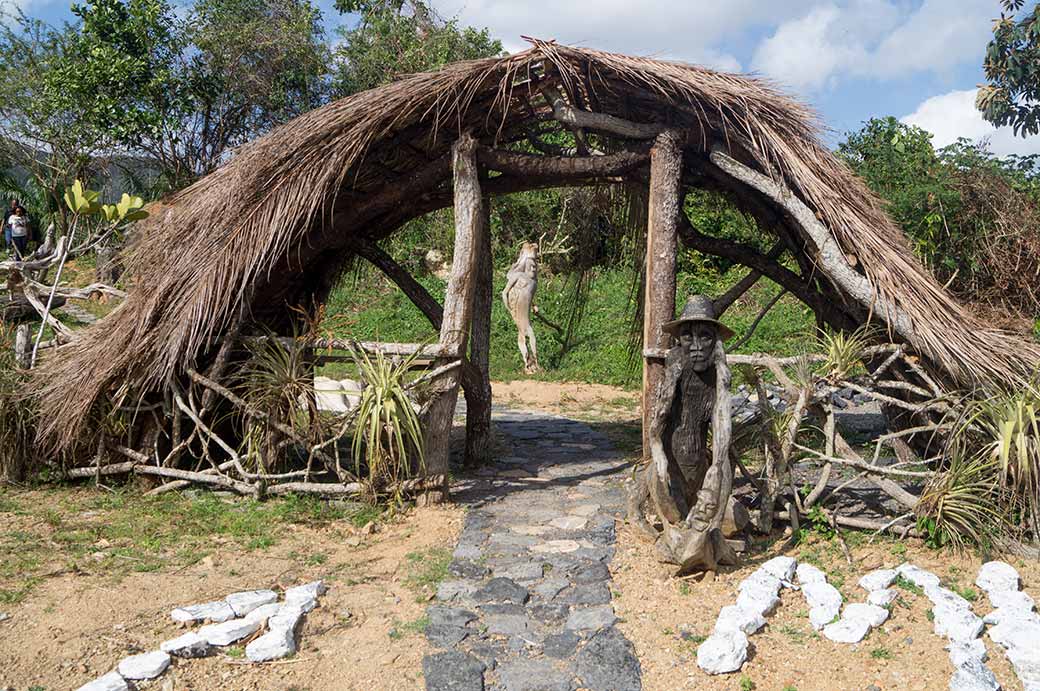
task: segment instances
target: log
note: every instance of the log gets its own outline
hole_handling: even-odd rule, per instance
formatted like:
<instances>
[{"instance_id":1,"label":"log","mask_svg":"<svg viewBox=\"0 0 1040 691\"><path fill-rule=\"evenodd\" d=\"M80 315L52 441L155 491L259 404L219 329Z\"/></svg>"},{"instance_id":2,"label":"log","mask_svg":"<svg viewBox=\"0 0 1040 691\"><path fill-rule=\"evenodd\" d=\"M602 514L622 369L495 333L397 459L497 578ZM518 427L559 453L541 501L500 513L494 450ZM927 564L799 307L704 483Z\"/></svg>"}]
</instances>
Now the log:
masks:
<instances>
[{"instance_id":1,"label":"log","mask_svg":"<svg viewBox=\"0 0 1040 691\"><path fill-rule=\"evenodd\" d=\"M565 101L560 94L546 90L546 97L552 107L554 119L570 128L577 129L588 129L615 135L623 138L645 140L654 138L663 133L666 128L662 125L637 123L607 114L590 112L576 108Z\"/></svg>"},{"instance_id":2,"label":"log","mask_svg":"<svg viewBox=\"0 0 1040 691\"><path fill-rule=\"evenodd\" d=\"M463 381L467 409L464 462L467 467L476 467L490 463L492 452L492 393L489 374L491 317L493 298L493 265L490 232L490 205L484 200L481 227L477 239L477 255L474 302L470 344L470 355Z\"/></svg>"},{"instance_id":3,"label":"log","mask_svg":"<svg viewBox=\"0 0 1040 691\"><path fill-rule=\"evenodd\" d=\"M520 177L564 176L573 177L620 175L645 165L650 157L646 150L625 151L599 156L549 156L481 147L478 150L478 161L488 168L507 174Z\"/></svg>"},{"instance_id":4,"label":"log","mask_svg":"<svg viewBox=\"0 0 1040 691\"><path fill-rule=\"evenodd\" d=\"M451 273L447 285L440 339L441 347L457 356L465 352L471 321L475 283L474 279L479 239L484 230L483 224L486 217L476 154L476 142L468 132L462 134L453 147L454 201L456 231ZM457 399L460 376L455 369L441 377L438 393L430 406L424 440L426 472L430 475L448 475L450 434ZM448 500L449 488L446 481L439 490L427 494L427 501L433 503Z\"/></svg>"},{"instance_id":5,"label":"log","mask_svg":"<svg viewBox=\"0 0 1040 691\"><path fill-rule=\"evenodd\" d=\"M336 350L349 351L353 348L372 354L379 352L385 355L404 357L415 355L420 358L427 359L459 358L461 354L454 346L447 346L443 343L429 344L373 342L336 339L319 338L307 341L307 345L318 351L325 350ZM274 337L288 348L299 344L295 339L288 337ZM255 341L261 341L270 337L264 336L249 337Z\"/></svg>"},{"instance_id":6,"label":"log","mask_svg":"<svg viewBox=\"0 0 1040 691\"><path fill-rule=\"evenodd\" d=\"M676 280L677 225L682 206L682 183L683 157L679 135L672 130L658 136L651 152L645 280L644 319L643 339L644 347L666 349L669 344L669 336L662 332L661 326L675 318ZM642 396L643 422L643 456L648 457L650 453L649 431L653 415L654 401L664 376L664 363L657 360L644 360Z\"/></svg>"},{"instance_id":7,"label":"log","mask_svg":"<svg viewBox=\"0 0 1040 691\"><path fill-rule=\"evenodd\" d=\"M734 159L717 146L709 155L711 162L727 175L764 195L785 210L798 225L815 246L817 263L837 288L857 302L866 311L876 311L895 333L909 342L915 342L915 332L910 319L898 306L890 301L877 290L865 275L857 273L851 265L829 229L819 220L811 209L786 186Z\"/></svg>"},{"instance_id":8,"label":"log","mask_svg":"<svg viewBox=\"0 0 1040 691\"><path fill-rule=\"evenodd\" d=\"M753 269L721 296L713 301L717 320L719 319L732 304L754 286L763 275L760 271ZM776 260L786 250L782 241L775 244L764 257L769 260Z\"/></svg>"},{"instance_id":9,"label":"log","mask_svg":"<svg viewBox=\"0 0 1040 691\"><path fill-rule=\"evenodd\" d=\"M441 328L443 316L443 309L434 297L407 271L402 267L385 251L373 242L363 238L356 238L351 241L351 248L360 256L367 260L375 266L406 294L412 303L416 305L437 331Z\"/></svg>"},{"instance_id":10,"label":"log","mask_svg":"<svg viewBox=\"0 0 1040 691\"><path fill-rule=\"evenodd\" d=\"M38 317L38 312L28 300L20 294L17 294L13 297L5 295L0 295L0 320L7 322L13 322L25 319ZM61 297L56 296L52 307L57 308L65 305L65 299Z\"/></svg>"}]
</instances>

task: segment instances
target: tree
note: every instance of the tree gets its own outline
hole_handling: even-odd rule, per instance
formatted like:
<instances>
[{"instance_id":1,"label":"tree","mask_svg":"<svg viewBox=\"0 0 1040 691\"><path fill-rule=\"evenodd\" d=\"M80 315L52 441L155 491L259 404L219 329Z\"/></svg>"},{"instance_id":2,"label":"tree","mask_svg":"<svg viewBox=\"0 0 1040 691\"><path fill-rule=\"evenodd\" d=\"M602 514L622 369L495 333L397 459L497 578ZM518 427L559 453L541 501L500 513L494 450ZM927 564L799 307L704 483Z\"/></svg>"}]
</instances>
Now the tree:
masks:
<instances>
[{"instance_id":1,"label":"tree","mask_svg":"<svg viewBox=\"0 0 1040 691\"><path fill-rule=\"evenodd\" d=\"M1035 319L1040 313L1040 292L1034 286L1036 274L1040 269L1040 183L1036 169L1036 157L997 158L983 146L963 139L936 152L928 132L890 118L868 120L860 131L850 133L838 152L887 204L887 210L908 236L916 253L933 272L961 298L974 303L1000 305L1002 310Z\"/></svg>"},{"instance_id":2,"label":"tree","mask_svg":"<svg viewBox=\"0 0 1040 691\"><path fill-rule=\"evenodd\" d=\"M1019 16L1026 0L1001 0L1004 11L994 25L993 38L988 45L983 68L988 83L978 89L976 105L986 120L997 126L1011 125L1015 133L1024 136L1036 134L1040 129L1040 4L1035 4L1032 9Z\"/></svg>"},{"instance_id":3,"label":"tree","mask_svg":"<svg viewBox=\"0 0 1040 691\"><path fill-rule=\"evenodd\" d=\"M443 20L422 0L337 0L336 7L339 11L360 13L362 19L354 29L340 29L342 40L335 54L336 65L333 78L335 96L345 96L387 83L402 75L434 69L454 61L482 58L499 55L504 51L500 41L491 37L488 30L460 26L457 19Z\"/></svg>"}]
</instances>

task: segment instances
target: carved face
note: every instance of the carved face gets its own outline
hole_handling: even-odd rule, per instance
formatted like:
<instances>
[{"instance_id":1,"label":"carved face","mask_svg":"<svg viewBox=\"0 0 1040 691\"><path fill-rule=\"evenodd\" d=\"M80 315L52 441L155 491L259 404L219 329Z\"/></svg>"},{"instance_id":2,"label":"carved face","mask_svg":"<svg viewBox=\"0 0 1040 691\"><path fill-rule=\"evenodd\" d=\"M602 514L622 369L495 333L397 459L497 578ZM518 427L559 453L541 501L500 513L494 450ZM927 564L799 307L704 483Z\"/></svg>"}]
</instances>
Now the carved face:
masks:
<instances>
[{"instance_id":1,"label":"carved face","mask_svg":"<svg viewBox=\"0 0 1040 691\"><path fill-rule=\"evenodd\" d=\"M679 343L696 372L705 372L712 364L715 345L718 335L716 326L709 322L687 322L679 327Z\"/></svg>"},{"instance_id":2,"label":"carved face","mask_svg":"<svg viewBox=\"0 0 1040 691\"><path fill-rule=\"evenodd\" d=\"M520 254L520 259L536 259L538 255L538 244L530 242L525 242L522 246Z\"/></svg>"}]
</instances>

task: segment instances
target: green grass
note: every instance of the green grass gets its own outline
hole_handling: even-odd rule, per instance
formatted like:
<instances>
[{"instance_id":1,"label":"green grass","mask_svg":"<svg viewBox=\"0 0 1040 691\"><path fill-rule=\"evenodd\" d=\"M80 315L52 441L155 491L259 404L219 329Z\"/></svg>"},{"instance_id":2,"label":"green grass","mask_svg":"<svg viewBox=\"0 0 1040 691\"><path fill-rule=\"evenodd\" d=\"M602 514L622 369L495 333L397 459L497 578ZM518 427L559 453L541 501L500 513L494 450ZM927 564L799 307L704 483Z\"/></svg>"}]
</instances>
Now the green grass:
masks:
<instances>
[{"instance_id":1,"label":"green grass","mask_svg":"<svg viewBox=\"0 0 1040 691\"><path fill-rule=\"evenodd\" d=\"M394 620L388 635L391 640L399 640L407 636L422 633L426 628L429 623L429 619L426 615L415 620L406 622L401 622Z\"/></svg>"},{"instance_id":2,"label":"green grass","mask_svg":"<svg viewBox=\"0 0 1040 691\"><path fill-rule=\"evenodd\" d=\"M739 684L740 691L753 691L756 687L755 682L747 675L745 674L740 677Z\"/></svg>"},{"instance_id":3,"label":"green grass","mask_svg":"<svg viewBox=\"0 0 1040 691\"><path fill-rule=\"evenodd\" d=\"M887 660L892 658L892 653L887 648L881 647L876 647L871 650L870 654L872 659L883 660Z\"/></svg>"},{"instance_id":4,"label":"green grass","mask_svg":"<svg viewBox=\"0 0 1040 691\"><path fill-rule=\"evenodd\" d=\"M117 579L130 572L152 572L189 566L206 557L215 538L248 550L265 550L277 544L292 525L325 525L338 519L359 526L379 517L381 510L363 505L337 504L308 497L292 496L260 502L252 499L227 499L212 493L184 494L172 493L145 498L134 487L103 493L87 488L53 487L30 492L0 491L0 603L15 604L25 599L44 574L57 570L79 573L107 575ZM307 566L320 566L328 558L322 554L309 554L303 560ZM2 520L6 513L12 520Z\"/></svg>"},{"instance_id":5,"label":"green grass","mask_svg":"<svg viewBox=\"0 0 1040 691\"><path fill-rule=\"evenodd\" d=\"M411 552L406 555L406 570L404 581L405 586L415 593L417 602L423 602L429 599L436 591L438 586L448 575L448 568L451 561L451 551L445 548L429 548L424 550Z\"/></svg>"},{"instance_id":6,"label":"green grass","mask_svg":"<svg viewBox=\"0 0 1040 691\"><path fill-rule=\"evenodd\" d=\"M894 584L897 587L915 595L922 595L924 591L922 588L911 581L900 575L895 579Z\"/></svg>"},{"instance_id":7,"label":"green grass","mask_svg":"<svg viewBox=\"0 0 1040 691\"><path fill-rule=\"evenodd\" d=\"M497 266L495 272L491 326L490 371L494 380L532 378L553 381L585 381L635 388L640 382L639 358L629 358L627 333L636 309L631 294L632 274L624 269L600 270L592 277L583 318L566 345L558 333L538 320L534 321L542 374L524 375L516 341L516 330L499 296L505 281L506 266ZM348 275L331 294L327 303L328 324L336 336L398 342L424 342L436 340L437 335L427 320L406 296L375 270L365 270L358 279ZM779 356L800 354L813 348L815 328L811 311L791 296L785 296L761 322L752 338L739 352L768 351ZM535 299L541 314L556 325L564 326L570 313L571 288L567 276L542 274ZM779 289L764 278L745 297L726 312L725 321L740 337L757 315L759 310ZM742 277L746 271L736 267L722 276L679 274L677 306L681 307L688 293L698 291L717 296ZM445 284L435 277L419 273L416 277L438 301L443 299ZM349 376L354 373L348 365L334 364L323 369L328 376ZM636 403L623 399L617 405L631 410Z\"/></svg>"}]
</instances>

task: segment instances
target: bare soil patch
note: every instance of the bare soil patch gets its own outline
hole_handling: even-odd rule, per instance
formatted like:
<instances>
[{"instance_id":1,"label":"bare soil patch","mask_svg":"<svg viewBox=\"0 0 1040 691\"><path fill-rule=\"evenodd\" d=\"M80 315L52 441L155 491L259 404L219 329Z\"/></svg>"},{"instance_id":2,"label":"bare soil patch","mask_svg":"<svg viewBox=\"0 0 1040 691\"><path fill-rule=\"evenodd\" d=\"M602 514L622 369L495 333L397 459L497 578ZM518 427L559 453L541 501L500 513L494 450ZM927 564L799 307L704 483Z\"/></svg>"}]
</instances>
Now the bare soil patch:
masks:
<instances>
[{"instance_id":1,"label":"bare soil patch","mask_svg":"<svg viewBox=\"0 0 1040 691\"><path fill-rule=\"evenodd\" d=\"M861 691L873 685L884 690L947 690L952 670L942 638L935 635L927 613L931 605L925 596L903 591L888 621L857 646L834 643L812 631L802 594L784 589L781 606L759 633L749 637L753 651L742 671L731 675L709 676L695 664L698 642L711 633L720 608L735 602L737 584L766 560L781 553L782 540L747 555L742 566L722 573L712 582L672 578L670 565L656 563L653 546L627 527L619 533L618 553L612 565L615 587L622 595L614 601L622 631L634 644L642 665L644 691L760 689L766 691ZM969 598L975 593L974 610L981 615L990 610L984 594L972 586L982 560L974 556L932 551L920 545L892 540L851 546L853 565L847 564L836 541L813 537L786 553L827 570L829 581L841 590L847 602L865 601L866 593L856 584L860 576L874 568L893 567L907 560L931 571ZM1006 691L1022 688L1000 648L984 636L990 656L989 665ZM1027 592L1040 596L1040 564L1011 560L1021 573Z\"/></svg>"},{"instance_id":2,"label":"bare soil patch","mask_svg":"<svg viewBox=\"0 0 1040 691\"><path fill-rule=\"evenodd\" d=\"M454 507L416 509L380 523L377 532L368 535L346 518L305 525L286 523L260 544L215 534L203 558L183 564L172 550L168 561L149 571L133 571L133 561L92 572L71 569L61 543L52 542L57 529L31 514L0 513L5 539L11 530L35 531L38 538L54 545L37 556L45 561L31 590L0 605L10 618L0 624L0 687L58 689L74 688L110 670L126 655L157 649L159 643L183 632L169 617L169 610L179 605L217 599L240 589L282 588L322 578L331 588L306 618L299 635L300 652L292 659L261 665L246 664L241 652L246 641L210 659L178 661L153 687L167 689L350 689L422 689L421 660L428 648L422 632L425 607L443 573L461 525L462 511ZM6 572L0 583L11 594L23 581L18 573ZM90 545L100 564L115 547L109 542ZM5 496L7 509L33 498L30 493Z\"/></svg>"}]
</instances>

